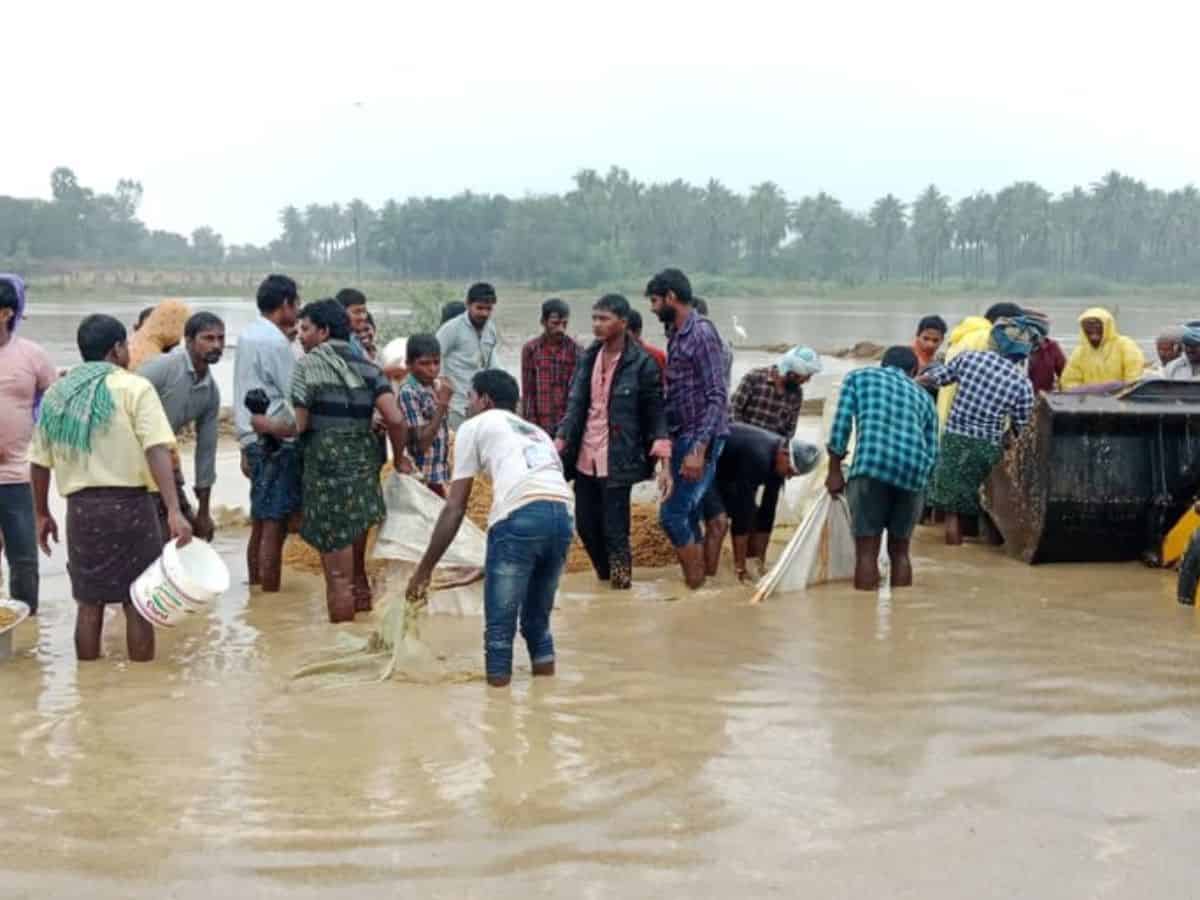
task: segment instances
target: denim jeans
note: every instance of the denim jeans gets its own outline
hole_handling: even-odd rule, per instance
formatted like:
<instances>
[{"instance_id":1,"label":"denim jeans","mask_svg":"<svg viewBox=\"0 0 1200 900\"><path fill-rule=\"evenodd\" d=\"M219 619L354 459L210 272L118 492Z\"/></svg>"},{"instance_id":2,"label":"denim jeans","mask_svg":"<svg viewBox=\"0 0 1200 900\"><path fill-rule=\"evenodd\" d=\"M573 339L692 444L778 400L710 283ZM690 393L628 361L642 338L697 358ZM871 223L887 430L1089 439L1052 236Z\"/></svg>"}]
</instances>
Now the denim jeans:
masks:
<instances>
[{"instance_id":1,"label":"denim jeans","mask_svg":"<svg viewBox=\"0 0 1200 900\"><path fill-rule=\"evenodd\" d=\"M32 490L30 483L0 484L0 533L3 537L5 555L10 568L9 593L13 599L22 601L29 606L32 612L37 613L39 598L39 581L36 530Z\"/></svg>"},{"instance_id":2,"label":"denim jeans","mask_svg":"<svg viewBox=\"0 0 1200 900\"><path fill-rule=\"evenodd\" d=\"M715 476L716 465L724 446L724 438L718 438L711 443L701 479L697 481L685 481L680 474L683 461L692 446L691 441L675 441L672 449L671 470L673 485L670 497L660 506L660 523L674 546L678 548L703 541L701 522L704 498Z\"/></svg>"},{"instance_id":3,"label":"denim jeans","mask_svg":"<svg viewBox=\"0 0 1200 900\"><path fill-rule=\"evenodd\" d=\"M519 617L521 634L525 639L532 664L552 662L555 657L549 621L561 572L564 567L573 532L572 517L565 502L537 501L519 508L488 531L484 592L486 673L490 677L511 675L514 640Z\"/></svg>"}]
</instances>

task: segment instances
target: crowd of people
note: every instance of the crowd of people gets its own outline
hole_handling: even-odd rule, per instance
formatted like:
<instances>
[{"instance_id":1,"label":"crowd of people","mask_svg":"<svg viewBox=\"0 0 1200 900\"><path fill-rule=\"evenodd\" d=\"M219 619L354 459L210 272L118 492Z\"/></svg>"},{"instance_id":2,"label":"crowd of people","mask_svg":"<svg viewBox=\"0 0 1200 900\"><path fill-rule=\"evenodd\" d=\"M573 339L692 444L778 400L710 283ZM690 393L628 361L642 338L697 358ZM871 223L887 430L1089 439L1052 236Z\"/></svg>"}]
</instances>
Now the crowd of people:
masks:
<instances>
[{"instance_id":1,"label":"crowd of people","mask_svg":"<svg viewBox=\"0 0 1200 900\"><path fill-rule=\"evenodd\" d=\"M306 304L294 279L270 274L256 291L258 318L238 334L230 406L249 490L251 526L246 547L247 581L265 594L281 590L284 539L293 530L321 554L329 619L342 623L373 607L365 560L368 533L387 516L379 475L388 461L446 501L407 589L408 602L423 603L435 568L462 525L476 476L491 484L484 585L486 673L490 684L508 684L518 623L536 675L554 673L550 612L570 543L577 533L598 579L621 591L634 583L630 499L637 483L657 480L660 522L690 589L717 574L730 532L735 575L744 582L762 576L785 480L814 469L823 450L795 437L807 382L823 368L818 352L798 345L732 383L733 351L681 270L665 268L646 283L645 302L664 328L664 349L644 340L642 314L622 294L604 294L590 308L593 342L583 347L570 336L570 306L556 298L541 305L540 333L520 349L520 382L499 367L495 288L483 282L470 286L462 303L448 304L437 332L408 336L402 360L381 358L367 297L354 287ZM15 334L25 310L25 284L14 275L0 275L0 520L13 596L38 611L38 545L47 553L60 534L48 502L51 480L65 499L68 572L77 609L76 646L80 660L98 657L104 605L123 604L131 660L154 657L154 631L129 603L129 586L169 541L212 540L211 490L215 481L221 398L212 370L225 352L226 328L219 316L170 300L142 312L132 335L111 315L91 314L77 328L80 362L60 376L41 347ZM894 588L913 583L909 544L919 520L932 510L944 518L947 544L962 543L964 520L978 516L980 488L1007 443L1028 424L1039 391L1104 391L1146 377L1143 354L1104 308L1080 316L1081 341L1069 356L1050 336L1046 315L1003 302L953 328L936 314L919 320L912 345L887 348L880 364L851 371L842 383L828 443L828 491L848 496L857 551L855 587L870 591L879 585L878 557L885 537ZM1165 330L1157 342L1157 378L1200 378L1200 322ZM192 505L176 445L184 431L195 433Z\"/></svg>"}]
</instances>

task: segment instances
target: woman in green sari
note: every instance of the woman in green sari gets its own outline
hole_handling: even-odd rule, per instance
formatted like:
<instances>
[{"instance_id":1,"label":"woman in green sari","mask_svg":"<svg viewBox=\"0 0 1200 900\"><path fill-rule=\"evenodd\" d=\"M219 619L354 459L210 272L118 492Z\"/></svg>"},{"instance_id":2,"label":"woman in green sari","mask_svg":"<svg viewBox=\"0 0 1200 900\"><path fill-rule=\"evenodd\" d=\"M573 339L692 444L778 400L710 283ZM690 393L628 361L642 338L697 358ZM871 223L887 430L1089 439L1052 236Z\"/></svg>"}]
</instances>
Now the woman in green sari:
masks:
<instances>
[{"instance_id":1,"label":"woman in green sari","mask_svg":"<svg viewBox=\"0 0 1200 900\"><path fill-rule=\"evenodd\" d=\"M380 457L372 426L373 413L379 411L398 460L407 442L407 425L387 379L377 365L357 355L350 346L350 321L342 305L331 299L309 303L300 311L298 335L306 353L295 366L289 397L295 418L293 423L256 416L251 421L255 430L281 437L300 435L303 464L303 522L300 532L302 538L320 552L326 580L328 611L332 622L352 621L356 612L371 610L371 592L365 569L365 552L368 530L384 520L386 513L379 477Z\"/></svg>"}]
</instances>

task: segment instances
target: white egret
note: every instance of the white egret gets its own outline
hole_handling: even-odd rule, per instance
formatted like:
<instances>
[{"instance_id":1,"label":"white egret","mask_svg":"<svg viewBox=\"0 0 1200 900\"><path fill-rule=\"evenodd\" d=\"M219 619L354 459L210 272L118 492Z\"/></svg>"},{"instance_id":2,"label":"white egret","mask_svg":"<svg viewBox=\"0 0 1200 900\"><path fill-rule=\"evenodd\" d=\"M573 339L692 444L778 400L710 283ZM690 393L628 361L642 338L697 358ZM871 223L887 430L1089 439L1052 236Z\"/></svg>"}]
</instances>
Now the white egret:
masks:
<instances>
[{"instance_id":1,"label":"white egret","mask_svg":"<svg viewBox=\"0 0 1200 900\"><path fill-rule=\"evenodd\" d=\"M739 324L738 318L736 315L732 315L731 317L733 330L741 341L746 341L748 337L746 330Z\"/></svg>"}]
</instances>

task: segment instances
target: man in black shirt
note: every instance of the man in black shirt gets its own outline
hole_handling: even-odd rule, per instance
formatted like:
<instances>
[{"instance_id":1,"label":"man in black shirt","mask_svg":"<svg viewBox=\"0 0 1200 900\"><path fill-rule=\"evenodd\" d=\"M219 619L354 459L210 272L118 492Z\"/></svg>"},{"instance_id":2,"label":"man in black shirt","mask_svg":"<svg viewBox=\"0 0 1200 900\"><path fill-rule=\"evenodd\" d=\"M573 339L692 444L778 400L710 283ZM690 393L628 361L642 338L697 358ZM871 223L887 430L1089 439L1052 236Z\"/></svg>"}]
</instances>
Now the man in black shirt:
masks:
<instances>
[{"instance_id":1,"label":"man in black shirt","mask_svg":"<svg viewBox=\"0 0 1200 900\"><path fill-rule=\"evenodd\" d=\"M820 448L796 438L789 440L776 433L751 425L736 422L730 424L730 433L716 469L715 483L722 508L715 515L728 515L731 521L735 566L739 580L748 581L747 557L758 559L764 571L766 551L773 528L779 495L786 478L810 472L819 460ZM761 487L763 496L757 498Z\"/></svg>"}]
</instances>

